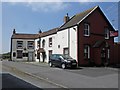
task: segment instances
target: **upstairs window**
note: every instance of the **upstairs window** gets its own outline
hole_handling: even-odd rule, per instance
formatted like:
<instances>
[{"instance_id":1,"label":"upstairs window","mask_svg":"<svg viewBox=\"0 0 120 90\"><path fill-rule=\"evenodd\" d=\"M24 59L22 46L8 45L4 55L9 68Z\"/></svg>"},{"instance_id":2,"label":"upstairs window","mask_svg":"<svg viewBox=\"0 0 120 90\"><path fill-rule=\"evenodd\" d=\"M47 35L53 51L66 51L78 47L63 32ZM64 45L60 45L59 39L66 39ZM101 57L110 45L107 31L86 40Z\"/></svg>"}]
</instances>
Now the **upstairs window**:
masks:
<instances>
[{"instance_id":1,"label":"upstairs window","mask_svg":"<svg viewBox=\"0 0 120 90\"><path fill-rule=\"evenodd\" d=\"M86 23L84 25L84 36L90 36L90 25Z\"/></svg>"},{"instance_id":2,"label":"upstairs window","mask_svg":"<svg viewBox=\"0 0 120 90\"><path fill-rule=\"evenodd\" d=\"M23 41L17 41L17 48L19 49L23 48Z\"/></svg>"},{"instance_id":3,"label":"upstairs window","mask_svg":"<svg viewBox=\"0 0 120 90\"><path fill-rule=\"evenodd\" d=\"M28 41L28 49L34 49L34 41Z\"/></svg>"},{"instance_id":4,"label":"upstairs window","mask_svg":"<svg viewBox=\"0 0 120 90\"><path fill-rule=\"evenodd\" d=\"M109 35L109 29L107 28L105 28L105 39L109 39L110 35L109 37L110 33Z\"/></svg>"},{"instance_id":5,"label":"upstairs window","mask_svg":"<svg viewBox=\"0 0 120 90\"><path fill-rule=\"evenodd\" d=\"M52 47L52 38L49 38L49 47Z\"/></svg>"},{"instance_id":6,"label":"upstairs window","mask_svg":"<svg viewBox=\"0 0 120 90\"><path fill-rule=\"evenodd\" d=\"M84 48L84 57L85 59L89 59L90 57L90 46L89 45L85 45Z\"/></svg>"},{"instance_id":7,"label":"upstairs window","mask_svg":"<svg viewBox=\"0 0 120 90\"><path fill-rule=\"evenodd\" d=\"M40 41L39 39L37 42L37 47L39 48L41 46Z\"/></svg>"},{"instance_id":8,"label":"upstairs window","mask_svg":"<svg viewBox=\"0 0 120 90\"><path fill-rule=\"evenodd\" d=\"M42 45L43 49L45 46L45 40L43 38Z\"/></svg>"}]
</instances>

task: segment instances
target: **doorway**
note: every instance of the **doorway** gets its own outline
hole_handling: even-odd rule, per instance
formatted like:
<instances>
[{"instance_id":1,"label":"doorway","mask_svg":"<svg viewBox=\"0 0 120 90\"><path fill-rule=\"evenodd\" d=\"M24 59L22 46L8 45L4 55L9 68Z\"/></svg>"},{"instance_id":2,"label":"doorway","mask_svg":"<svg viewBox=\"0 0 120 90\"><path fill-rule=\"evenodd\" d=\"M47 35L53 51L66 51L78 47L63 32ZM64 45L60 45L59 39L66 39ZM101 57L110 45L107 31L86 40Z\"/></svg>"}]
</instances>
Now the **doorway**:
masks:
<instances>
[{"instance_id":1,"label":"doorway","mask_svg":"<svg viewBox=\"0 0 120 90\"><path fill-rule=\"evenodd\" d=\"M29 62L33 61L33 52L28 52L28 61L31 61Z\"/></svg>"}]
</instances>

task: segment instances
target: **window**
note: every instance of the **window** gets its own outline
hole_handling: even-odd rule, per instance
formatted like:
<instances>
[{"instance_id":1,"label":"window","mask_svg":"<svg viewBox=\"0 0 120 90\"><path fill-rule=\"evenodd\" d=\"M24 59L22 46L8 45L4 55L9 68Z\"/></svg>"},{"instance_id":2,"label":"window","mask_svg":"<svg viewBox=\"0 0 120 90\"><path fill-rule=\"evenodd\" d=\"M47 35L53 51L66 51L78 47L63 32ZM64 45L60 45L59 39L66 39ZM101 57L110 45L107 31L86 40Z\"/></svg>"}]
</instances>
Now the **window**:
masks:
<instances>
[{"instance_id":1,"label":"window","mask_svg":"<svg viewBox=\"0 0 120 90\"><path fill-rule=\"evenodd\" d=\"M23 48L23 41L17 41L17 48L19 49Z\"/></svg>"},{"instance_id":2,"label":"window","mask_svg":"<svg viewBox=\"0 0 120 90\"><path fill-rule=\"evenodd\" d=\"M37 47L38 47L42 46L40 44L40 40L38 40L37 43Z\"/></svg>"},{"instance_id":3,"label":"window","mask_svg":"<svg viewBox=\"0 0 120 90\"><path fill-rule=\"evenodd\" d=\"M84 57L85 59L89 59L90 57L90 46L89 45L85 45L84 48Z\"/></svg>"},{"instance_id":4,"label":"window","mask_svg":"<svg viewBox=\"0 0 120 90\"><path fill-rule=\"evenodd\" d=\"M28 57L28 53L23 53L23 57Z\"/></svg>"},{"instance_id":5,"label":"window","mask_svg":"<svg viewBox=\"0 0 120 90\"><path fill-rule=\"evenodd\" d=\"M69 56L69 48L64 48L63 53L65 56Z\"/></svg>"},{"instance_id":6,"label":"window","mask_svg":"<svg viewBox=\"0 0 120 90\"><path fill-rule=\"evenodd\" d=\"M49 38L49 47L52 47L52 38Z\"/></svg>"},{"instance_id":7,"label":"window","mask_svg":"<svg viewBox=\"0 0 120 90\"><path fill-rule=\"evenodd\" d=\"M43 49L45 46L45 40L43 38L42 45Z\"/></svg>"},{"instance_id":8,"label":"window","mask_svg":"<svg viewBox=\"0 0 120 90\"><path fill-rule=\"evenodd\" d=\"M109 29L107 28L105 28L105 39L109 39Z\"/></svg>"},{"instance_id":9,"label":"window","mask_svg":"<svg viewBox=\"0 0 120 90\"><path fill-rule=\"evenodd\" d=\"M16 52L13 52L13 57L16 57Z\"/></svg>"},{"instance_id":10,"label":"window","mask_svg":"<svg viewBox=\"0 0 120 90\"><path fill-rule=\"evenodd\" d=\"M28 49L34 49L34 41L28 41Z\"/></svg>"},{"instance_id":11,"label":"window","mask_svg":"<svg viewBox=\"0 0 120 90\"><path fill-rule=\"evenodd\" d=\"M49 50L49 58L50 60L50 56L52 55L52 50Z\"/></svg>"},{"instance_id":12,"label":"window","mask_svg":"<svg viewBox=\"0 0 120 90\"><path fill-rule=\"evenodd\" d=\"M84 25L84 36L90 36L90 25L86 23Z\"/></svg>"},{"instance_id":13,"label":"window","mask_svg":"<svg viewBox=\"0 0 120 90\"><path fill-rule=\"evenodd\" d=\"M23 57L22 50L17 50L17 58L22 58Z\"/></svg>"}]
</instances>

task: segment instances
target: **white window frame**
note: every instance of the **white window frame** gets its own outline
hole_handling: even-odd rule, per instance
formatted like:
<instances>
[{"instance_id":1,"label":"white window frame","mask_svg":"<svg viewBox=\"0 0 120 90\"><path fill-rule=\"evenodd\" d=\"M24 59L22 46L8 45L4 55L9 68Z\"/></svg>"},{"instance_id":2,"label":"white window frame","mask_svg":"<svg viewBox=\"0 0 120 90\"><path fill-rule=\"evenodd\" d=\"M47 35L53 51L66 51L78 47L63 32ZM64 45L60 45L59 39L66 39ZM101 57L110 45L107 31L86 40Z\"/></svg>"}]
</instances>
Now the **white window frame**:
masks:
<instances>
[{"instance_id":1,"label":"white window frame","mask_svg":"<svg viewBox=\"0 0 120 90\"><path fill-rule=\"evenodd\" d=\"M27 48L30 49L34 49L34 41L28 41Z\"/></svg>"},{"instance_id":2,"label":"white window frame","mask_svg":"<svg viewBox=\"0 0 120 90\"><path fill-rule=\"evenodd\" d=\"M52 38L53 37L49 38L49 47L52 47L52 40L53 42ZM50 40L51 38L51 42Z\"/></svg>"},{"instance_id":3,"label":"white window frame","mask_svg":"<svg viewBox=\"0 0 120 90\"><path fill-rule=\"evenodd\" d=\"M89 45L85 45L84 48L84 58L86 59L90 59L90 46ZM85 54L87 54L87 57L85 57Z\"/></svg>"},{"instance_id":4,"label":"white window frame","mask_svg":"<svg viewBox=\"0 0 120 90\"><path fill-rule=\"evenodd\" d=\"M23 41L17 41L17 49L20 49L18 48L22 49L23 47Z\"/></svg>"},{"instance_id":5,"label":"white window frame","mask_svg":"<svg viewBox=\"0 0 120 90\"><path fill-rule=\"evenodd\" d=\"M108 28L105 28L105 39L109 39L110 37L110 33Z\"/></svg>"},{"instance_id":6,"label":"white window frame","mask_svg":"<svg viewBox=\"0 0 120 90\"><path fill-rule=\"evenodd\" d=\"M84 26L84 36L90 36L90 25L87 23L85 23ZM86 27L87 27L87 28L86 29ZM85 33L86 32L88 33Z\"/></svg>"}]
</instances>

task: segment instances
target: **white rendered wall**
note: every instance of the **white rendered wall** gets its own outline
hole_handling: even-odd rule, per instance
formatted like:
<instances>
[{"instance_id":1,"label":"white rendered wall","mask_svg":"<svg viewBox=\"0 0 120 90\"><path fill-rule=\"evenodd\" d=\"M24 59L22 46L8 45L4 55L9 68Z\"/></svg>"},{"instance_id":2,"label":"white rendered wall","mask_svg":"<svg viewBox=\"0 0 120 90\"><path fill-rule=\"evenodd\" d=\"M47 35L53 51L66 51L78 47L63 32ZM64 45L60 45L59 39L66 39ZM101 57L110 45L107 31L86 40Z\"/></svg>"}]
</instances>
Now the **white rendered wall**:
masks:
<instances>
[{"instance_id":1,"label":"white rendered wall","mask_svg":"<svg viewBox=\"0 0 120 90\"><path fill-rule=\"evenodd\" d=\"M35 40L23 39L12 39L12 56L12 60L17 61L15 60L20 61L21 61L21 59L17 59L17 57L16 59L17 56L17 50L23 50L23 53L34 52L34 49L28 49L27 47L28 41L33 41ZM17 49L17 45L17 41L23 41L23 48L21 49ZM28 60L28 57L23 57L22 60L26 61ZM15 58L13 56L13 52L16 52L16 56ZM26 48L26 50L23 49ZM34 58L34 57L33 56L33 58Z\"/></svg>"}]
</instances>

